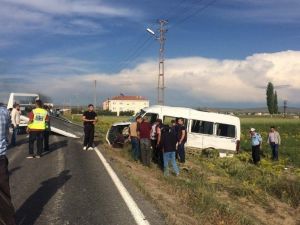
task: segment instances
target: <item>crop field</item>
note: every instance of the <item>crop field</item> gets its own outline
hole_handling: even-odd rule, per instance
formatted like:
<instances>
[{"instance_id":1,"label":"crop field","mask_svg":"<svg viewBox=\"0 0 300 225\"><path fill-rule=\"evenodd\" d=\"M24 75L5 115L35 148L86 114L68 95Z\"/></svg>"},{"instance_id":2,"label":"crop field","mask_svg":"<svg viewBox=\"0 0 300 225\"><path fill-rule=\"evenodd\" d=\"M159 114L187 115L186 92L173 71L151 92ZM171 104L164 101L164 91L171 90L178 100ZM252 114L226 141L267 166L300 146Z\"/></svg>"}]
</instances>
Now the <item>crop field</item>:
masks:
<instances>
[{"instance_id":1,"label":"crop field","mask_svg":"<svg viewBox=\"0 0 300 225\"><path fill-rule=\"evenodd\" d=\"M271 157L271 152L270 148L267 143L267 137L271 125L275 126L280 134L282 143L279 149L279 154L281 158L287 160L287 163L291 163L299 167L300 165L300 119L282 118L274 117L276 118L264 117L241 117L241 148L248 151L251 149L249 137L249 128L253 127L260 133L263 139L263 145L262 149L268 159Z\"/></svg>"}]
</instances>

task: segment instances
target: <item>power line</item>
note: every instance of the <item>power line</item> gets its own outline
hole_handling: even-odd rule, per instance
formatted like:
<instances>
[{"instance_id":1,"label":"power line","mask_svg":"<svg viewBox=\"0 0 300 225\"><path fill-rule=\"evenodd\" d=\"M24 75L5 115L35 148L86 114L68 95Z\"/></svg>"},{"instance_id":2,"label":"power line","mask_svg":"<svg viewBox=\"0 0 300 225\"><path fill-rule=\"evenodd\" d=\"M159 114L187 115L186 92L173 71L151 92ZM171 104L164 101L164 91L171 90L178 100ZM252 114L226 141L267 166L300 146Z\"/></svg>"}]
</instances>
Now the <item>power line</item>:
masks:
<instances>
[{"instance_id":1,"label":"power line","mask_svg":"<svg viewBox=\"0 0 300 225\"><path fill-rule=\"evenodd\" d=\"M121 61L118 67L118 69L121 69L121 67L126 67L133 61L142 54L145 50L149 48L152 43L153 45L153 42L149 41L153 38L149 37L148 38L143 41L145 42L143 42L132 51L131 52L128 56Z\"/></svg>"},{"instance_id":2,"label":"power line","mask_svg":"<svg viewBox=\"0 0 300 225\"><path fill-rule=\"evenodd\" d=\"M177 21L171 25L170 26L170 27L179 26L177 25L181 24L194 16L201 13L202 12L206 9L213 5L218 1L216 0L212 0L202 6L201 8L194 10L190 10L191 13L189 13L181 19Z\"/></svg>"}]
</instances>

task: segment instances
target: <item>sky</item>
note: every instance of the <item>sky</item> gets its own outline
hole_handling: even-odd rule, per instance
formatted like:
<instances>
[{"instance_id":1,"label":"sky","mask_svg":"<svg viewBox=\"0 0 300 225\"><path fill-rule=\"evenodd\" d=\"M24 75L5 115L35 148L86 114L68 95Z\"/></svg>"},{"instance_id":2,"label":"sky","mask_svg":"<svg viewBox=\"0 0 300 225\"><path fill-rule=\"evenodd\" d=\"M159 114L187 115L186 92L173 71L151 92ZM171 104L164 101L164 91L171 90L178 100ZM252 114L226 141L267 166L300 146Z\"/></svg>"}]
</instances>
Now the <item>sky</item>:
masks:
<instances>
[{"instance_id":1,"label":"sky","mask_svg":"<svg viewBox=\"0 0 300 225\"><path fill-rule=\"evenodd\" d=\"M154 105L157 99L158 60L159 42L145 30L149 27L158 34L158 26L157 19L168 19L165 49L165 105L197 107L237 107L241 108L266 106L265 88L268 82L272 82L277 90L280 105L287 99L290 106L300 107L300 12L300 0L165 0L102 0L0 0L0 101L6 102L10 92L40 93L51 97L54 103L59 104L85 105L94 101L94 80L97 81L97 100L99 105L104 99L121 94L145 96Z\"/></svg>"}]
</instances>

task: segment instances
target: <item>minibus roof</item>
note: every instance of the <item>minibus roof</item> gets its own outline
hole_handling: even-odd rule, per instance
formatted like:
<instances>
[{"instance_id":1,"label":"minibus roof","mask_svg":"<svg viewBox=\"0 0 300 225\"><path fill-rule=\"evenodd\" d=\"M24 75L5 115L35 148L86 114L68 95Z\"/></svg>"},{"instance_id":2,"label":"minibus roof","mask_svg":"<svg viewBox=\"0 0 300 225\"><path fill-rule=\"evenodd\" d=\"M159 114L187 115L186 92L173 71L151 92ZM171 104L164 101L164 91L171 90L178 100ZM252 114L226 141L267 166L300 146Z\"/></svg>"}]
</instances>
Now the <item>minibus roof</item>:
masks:
<instances>
[{"instance_id":1,"label":"minibus roof","mask_svg":"<svg viewBox=\"0 0 300 225\"><path fill-rule=\"evenodd\" d=\"M239 118L235 116L217 113L200 111L194 109L182 107L176 107L166 106L155 105L142 109L146 112L159 113L166 115L166 116L181 117L186 119L203 120L216 122L230 124L240 124L240 120Z\"/></svg>"}]
</instances>

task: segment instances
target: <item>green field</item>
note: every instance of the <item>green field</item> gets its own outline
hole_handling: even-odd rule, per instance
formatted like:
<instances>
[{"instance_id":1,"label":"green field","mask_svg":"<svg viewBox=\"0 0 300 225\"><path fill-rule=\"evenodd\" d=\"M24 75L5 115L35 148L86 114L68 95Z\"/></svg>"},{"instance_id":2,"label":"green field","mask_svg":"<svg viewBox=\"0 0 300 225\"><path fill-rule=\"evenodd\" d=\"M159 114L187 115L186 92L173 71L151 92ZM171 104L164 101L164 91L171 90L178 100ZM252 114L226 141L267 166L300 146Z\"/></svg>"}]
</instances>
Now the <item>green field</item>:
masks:
<instances>
[{"instance_id":1,"label":"green field","mask_svg":"<svg viewBox=\"0 0 300 225\"><path fill-rule=\"evenodd\" d=\"M298 119L283 118L257 117L241 117L241 148L247 151L251 149L249 137L249 128L253 127L262 135L263 141L263 145L262 150L269 159L271 155L271 150L267 143L267 138L270 126L276 126L281 136L282 143L279 149L279 153L281 158L285 158L289 162L295 165L300 166L300 120Z\"/></svg>"}]
</instances>

